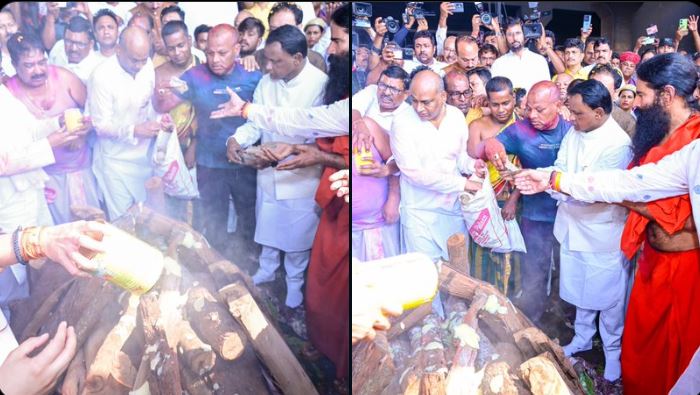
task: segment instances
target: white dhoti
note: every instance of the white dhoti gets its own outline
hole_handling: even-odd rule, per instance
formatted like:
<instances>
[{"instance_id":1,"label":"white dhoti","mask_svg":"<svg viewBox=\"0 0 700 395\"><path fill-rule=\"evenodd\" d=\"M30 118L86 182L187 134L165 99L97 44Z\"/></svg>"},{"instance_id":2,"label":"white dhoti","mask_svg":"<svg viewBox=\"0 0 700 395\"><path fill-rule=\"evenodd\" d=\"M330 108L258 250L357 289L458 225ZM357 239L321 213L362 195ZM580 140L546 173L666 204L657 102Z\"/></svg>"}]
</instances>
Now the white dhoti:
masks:
<instances>
[{"instance_id":1,"label":"white dhoti","mask_svg":"<svg viewBox=\"0 0 700 395\"><path fill-rule=\"evenodd\" d=\"M138 202L144 202L146 199L145 181L153 175L152 166L140 166L113 159L106 159L101 156L96 154L93 159L93 171L108 211L109 219L112 221L121 216L134 204Z\"/></svg>"},{"instance_id":2,"label":"white dhoti","mask_svg":"<svg viewBox=\"0 0 700 395\"><path fill-rule=\"evenodd\" d=\"M362 261L367 261L391 257L400 254L400 222L392 224L385 224L376 228L352 231L352 256Z\"/></svg>"},{"instance_id":3,"label":"white dhoti","mask_svg":"<svg viewBox=\"0 0 700 395\"><path fill-rule=\"evenodd\" d=\"M402 208L400 210L401 226L406 252L421 252L426 254L431 257L434 261L440 258L444 260L448 260L447 239L454 234L460 232L467 236L469 235L461 213L456 212L451 215L428 210L412 209ZM468 246L468 237L466 243Z\"/></svg>"},{"instance_id":4,"label":"white dhoti","mask_svg":"<svg viewBox=\"0 0 700 395\"><path fill-rule=\"evenodd\" d=\"M571 343L563 348L566 354L570 355L576 352L591 349L593 336L596 332L596 317L600 312L598 328L602 339L606 362L604 376L608 380L613 381L619 378L621 373L620 359L621 347L621 338L623 331L625 315L625 298L629 272L628 264L622 252L587 252L571 251L562 245L561 252L560 295L562 299L576 306L575 335Z\"/></svg>"},{"instance_id":5,"label":"white dhoti","mask_svg":"<svg viewBox=\"0 0 700 395\"><path fill-rule=\"evenodd\" d=\"M286 276L287 294L285 304L293 308L298 307L303 301L303 294L301 290L304 282L304 272L308 266L310 255L310 251L320 218L320 210L313 197L307 197L295 199L277 199L273 177L271 173L274 169L269 168L259 172L256 194L256 227L254 241L263 246L259 259L260 267L253 277L254 282L258 284L274 280L274 274L280 263L280 254L284 251L284 261Z\"/></svg>"},{"instance_id":6,"label":"white dhoti","mask_svg":"<svg viewBox=\"0 0 700 395\"><path fill-rule=\"evenodd\" d=\"M87 168L74 172L62 174L49 174L50 179L46 183L46 188L54 192L51 201L48 206L55 224L60 224L69 222L73 219L71 211L71 206L88 206L100 208L99 200L99 190L97 186L97 182L91 168Z\"/></svg>"}]
</instances>

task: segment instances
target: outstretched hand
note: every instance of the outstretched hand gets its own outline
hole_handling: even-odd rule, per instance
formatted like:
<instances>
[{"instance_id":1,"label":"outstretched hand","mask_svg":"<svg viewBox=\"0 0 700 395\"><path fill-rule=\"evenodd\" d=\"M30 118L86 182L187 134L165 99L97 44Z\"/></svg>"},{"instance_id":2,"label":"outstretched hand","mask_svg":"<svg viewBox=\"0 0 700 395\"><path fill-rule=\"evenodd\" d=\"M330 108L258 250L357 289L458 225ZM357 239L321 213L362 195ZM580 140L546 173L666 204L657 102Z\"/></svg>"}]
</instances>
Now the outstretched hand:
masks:
<instances>
[{"instance_id":1,"label":"outstretched hand","mask_svg":"<svg viewBox=\"0 0 700 395\"><path fill-rule=\"evenodd\" d=\"M532 169L524 170L514 176L514 181L516 186L521 193L525 195L530 195L542 192L549 188L549 181L550 173Z\"/></svg>"},{"instance_id":2,"label":"outstretched hand","mask_svg":"<svg viewBox=\"0 0 700 395\"><path fill-rule=\"evenodd\" d=\"M232 117L241 116L242 111L243 107L246 102L239 97L230 87L226 87L227 92L230 96L230 100L218 106L219 109L214 111L210 113L210 119L219 119L228 117Z\"/></svg>"}]
</instances>

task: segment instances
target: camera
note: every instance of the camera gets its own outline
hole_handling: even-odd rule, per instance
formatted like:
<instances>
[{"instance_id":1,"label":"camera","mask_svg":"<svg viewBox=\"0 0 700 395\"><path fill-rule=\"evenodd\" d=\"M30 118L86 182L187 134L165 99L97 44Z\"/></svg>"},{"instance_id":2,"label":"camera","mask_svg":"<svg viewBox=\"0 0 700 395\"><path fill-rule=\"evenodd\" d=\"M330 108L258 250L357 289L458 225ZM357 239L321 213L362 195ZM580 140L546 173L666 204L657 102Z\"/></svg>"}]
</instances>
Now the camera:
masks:
<instances>
[{"instance_id":1,"label":"camera","mask_svg":"<svg viewBox=\"0 0 700 395\"><path fill-rule=\"evenodd\" d=\"M536 39L542 36L542 27L540 24L540 18L545 17L551 15L551 11L540 12L537 8L538 6L538 2L529 2L530 12L529 14L523 16L524 23L523 26L523 31L525 39L529 39L531 38Z\"/></svg>"},{"instance_id":2,"label":"camera","mask_svg":"<svg viewBox=\"0 0 700 395\"><path fill-rule=\"evenodd\" d=\"M372 5L368 3L354 2L352 4L353 17L352 24L353 27L364 28L371 28L370 19L372 16Z\"/></svg>"},{"instance_id":3,"label":"camera","mask_svg":"<svg viewBox=\"0 0 700 395\"><path fill-rule=\"evenodd\" d=\"M403 59L406 60L412 60L414 56L414 50L411 48L404 48L403 51Z\"/></svg>"},{"instance_id":4,"label":"camera","mask_svg":"<svg viewBox=\"0 0 700 395\"><path fill-rule=\"evenodd\" d=\"M389 15L388 17L384 18L383 21L384 22L388 32L393 34L397 33L400 28L400 26L399 22Z\"/></svg>"},{"instance_id":5,"label":"camera","mask_svg":"<svg viewBox=\"0 0 700 395\"><path fill-rule=\"evenodd\" d=\"M424 2L407 2L405 11L402 16L404 23L408 23L408 20L411 15L416 19L424 19L429 16L433 16L437 15L433 12L428 11L424 9ZM408 9L413 9L412 14Z\"/></svg>"},{"instance_id":6,"label":"camera","mask_svg":"<svg viewBox=\"0 0 700 395\"><path fill-rule=\"evenodd\" d=\"M492 17L490 13L486 12L484 8L483 3L479 2L474 3L481 20L484 25L491 25L492 21Z\"/></svg>"}]
</instances>

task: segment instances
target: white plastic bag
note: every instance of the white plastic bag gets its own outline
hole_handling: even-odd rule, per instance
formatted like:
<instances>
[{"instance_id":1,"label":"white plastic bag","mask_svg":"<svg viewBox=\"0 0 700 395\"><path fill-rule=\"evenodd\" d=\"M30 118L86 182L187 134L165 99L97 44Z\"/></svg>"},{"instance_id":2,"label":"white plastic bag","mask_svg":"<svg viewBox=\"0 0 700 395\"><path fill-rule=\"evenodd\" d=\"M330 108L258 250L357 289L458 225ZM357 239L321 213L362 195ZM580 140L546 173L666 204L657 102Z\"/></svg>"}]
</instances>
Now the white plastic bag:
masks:
<instances>
[{"instance_id":1,"label":"white plastic bag","mask_svg":"<svg viewBox=\"0 0 700 395\"><path fill-rule=\"evenodd\" d=\"M505 223L507 233L510 244L510 249L494 248L493 251L501 253L512 252L521 252L525 253L527 252L524 240L517 221L515 219L511 220L506 220Z\"/></svg>"},{"instance_id":2,"label":"white plastic bag","mask_svg":"<svg viewBox=\"0 0 700 395\"><path fill-rule=\"evenodd\" d=\"M482 182L482 188L478 191L474 193L470 192L462 192L459 197L464 220L469 233L476 243L483 247L496 249L509 250L511 247L506 227L491 184L488 178L483 180L472 175L470 180Z\"/></svg>"},{"instance_id":3,"label":"white plastic bag","mask_svg":"<svg viewBox=\"0 0 700 395\"><path fill-rule=\"evenodd\" d=\"M181 150L177 134L169 132L165 132L161 130L157 135L152 160L154 167L154 174L162 178L164 186L164 192L170 196L181 198L196 198L199 196L195 171L187 168Z\"/></svg>"}]
</instances>

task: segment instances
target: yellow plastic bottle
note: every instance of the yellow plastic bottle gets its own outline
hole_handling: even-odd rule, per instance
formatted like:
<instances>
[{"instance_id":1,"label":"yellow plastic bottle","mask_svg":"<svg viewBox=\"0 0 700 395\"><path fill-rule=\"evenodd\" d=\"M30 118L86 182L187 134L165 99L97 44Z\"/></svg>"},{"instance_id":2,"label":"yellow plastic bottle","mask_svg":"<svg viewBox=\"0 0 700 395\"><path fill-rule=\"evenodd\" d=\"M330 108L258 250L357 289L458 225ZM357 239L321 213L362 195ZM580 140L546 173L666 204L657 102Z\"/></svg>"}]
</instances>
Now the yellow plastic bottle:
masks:
<instances>
[{"instance_id":1,"label":"yellow plastic bottle","mask_svg":"<svg viewBox=\"0 0 700 395\"><path fill-rule=\"evenodd\" d=\"M427 255L420 253L410 253L402 255L367 262L353 261L352 270L353 275L352 279L353 287L367 287L383 301L400 303L405 311L432 300L438 289L438 274L437 267Z\"/></svg>"}]
</instances>

